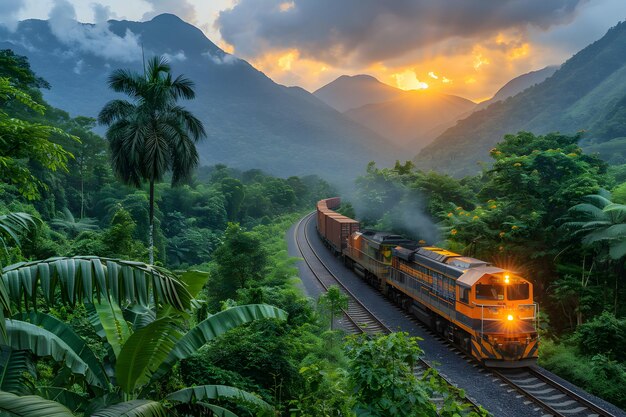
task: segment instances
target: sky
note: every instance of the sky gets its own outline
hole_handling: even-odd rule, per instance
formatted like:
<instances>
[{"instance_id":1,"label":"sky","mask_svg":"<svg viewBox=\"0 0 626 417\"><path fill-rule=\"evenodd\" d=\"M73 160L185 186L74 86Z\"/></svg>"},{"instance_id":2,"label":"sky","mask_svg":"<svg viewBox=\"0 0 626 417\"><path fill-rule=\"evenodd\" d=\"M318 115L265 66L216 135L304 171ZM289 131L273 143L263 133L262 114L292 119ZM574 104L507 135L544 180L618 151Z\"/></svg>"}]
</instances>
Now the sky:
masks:
<instances>
[{"instance_id":1,"label":"sky","mask_svg":"<svg viewBox=\"0 0 626 417\"><path fill-rule=\"evenodd\" d=\"M626 0L6 0L0 0L0 24L13 28L17 21L29 18L48 19L55 9L72 8L77 19L83 22L99 22L110 19L148 20L163 12L173 13L197 26L215 43L226 51L246 60L278 83L299 86L312 92L341 75L369 74L388 84L404 89L420 89L458 95L477 101L489 98L505 83L518 75L550 65L558 65L589 44L603 36L609 28L626 18Z\"/></svg>"}]
</instances>

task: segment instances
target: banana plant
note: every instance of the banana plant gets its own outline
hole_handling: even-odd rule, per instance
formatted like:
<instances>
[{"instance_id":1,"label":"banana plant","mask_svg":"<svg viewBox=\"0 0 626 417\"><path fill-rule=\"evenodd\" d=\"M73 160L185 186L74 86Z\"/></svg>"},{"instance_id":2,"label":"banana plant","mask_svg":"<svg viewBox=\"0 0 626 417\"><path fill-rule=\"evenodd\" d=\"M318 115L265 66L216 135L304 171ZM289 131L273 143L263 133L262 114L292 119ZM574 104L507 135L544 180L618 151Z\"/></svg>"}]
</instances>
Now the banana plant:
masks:
<instances>
[{"instance_id":1,"label":"banana plant","mask_svg":"<svg viewBox=\"0 0 626 417\"><path fill-rule=\"evenodd\" d=\"M173 317L160 318L132 333L124 340L120 341L120 349L113 357L113 362L109 364L115 372L111 375L107 374L105 361L100 361L84 341L73 330L70 326L51 316L40 312L19 313L7 322L7 336L2 342L3 348L15 352L28 351L39 357L49 357L64 365L67 371L84 379L89 395L83 396L71 393L62 387L45 387L34 390L44 400L55 399L69 410L84 412L89 411L89 404L99 404L100 408L87 415L102 416L124 415L145 417L167 415L176 415L176 410L191 405L215 411L222 409L208 401L215 400L229 400L257 409L272 410L271 406L252 394L232 387L217 385L208 385L183 389L169 394L161 399L167 401L168 407L158 401L149 398L149 388L159 383L177 362L190 356L207 343L234 327L262 318L287 319L284 311L270 305L244 305L233 307L209 317L186 332L182 331L182 324ZM16 374L24 370L23 359L19 354L6 357L2 366L5 372L0 373L0 384L2 390L24 393ZM233 416L232 412L225 410L224 415ZM105 316L102 321L111 320L110 316Z\"/></svg>"},{"instance_id":2,"label":"banana plant","mask_svg":"<svg viewBox=\"0 0 626 417\"><path fill-rule=\"evenodd\" d=\"M67 324L47 314L33 310L17 312L6 324L6 335L0 337L0 343L7 352L0 365L4 371L0 373L0 389L24 395L24 386L19 377L28 366L22 353L26 351L39 357L49 357L62 364L65 371L84 381L87 395L78 395L62 387L41 387L33 390L43 401L55 399L70 411L103 417L111 415L146 416L176 415L176 411L200 408L227 416L235 414L209 402L226 399L255 408L271 409L271 406L252 394L227 386L204 386L172 393L163 398L168 406L149 398L150 387L159 383L177 362L190 356L207 343L234 327L262 318L286 319L286 312L269 305L237 306L211 316L188 330L184 327L192 300L199 292L207 278L206 273L190 271L178 276L164 269L138 263L90 257L72 258L55 258L46 262L23 263L5 268L2 280L7 287L10 300L19 307L36 307L35 290L39 289L44 301L53 303L55 295L70 304L85 303L95 332L101 337L111 352L103 360L99 359L80 336ZM127 322L125 317L134 317L134 323Z\"/></svg>"}]
</instances>

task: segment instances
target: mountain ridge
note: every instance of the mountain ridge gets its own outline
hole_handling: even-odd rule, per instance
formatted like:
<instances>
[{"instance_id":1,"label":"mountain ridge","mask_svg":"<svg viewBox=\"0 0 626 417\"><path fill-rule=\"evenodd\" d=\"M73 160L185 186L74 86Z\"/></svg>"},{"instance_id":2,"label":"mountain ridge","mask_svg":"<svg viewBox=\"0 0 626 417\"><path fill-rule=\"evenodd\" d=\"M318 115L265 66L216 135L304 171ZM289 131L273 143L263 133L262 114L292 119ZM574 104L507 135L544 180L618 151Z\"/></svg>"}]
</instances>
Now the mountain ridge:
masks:
<instances>
[{"instance_id":1,"label":"mountain ridge","mask_svg":"<svg viewBox=\"0 0 626 417\"><path fill-rule=\"evenodd\" d=\"M549 78L504 101L494 103L484 109L477 111L442 134L416 156L415 162L420 169L434 169L457 176L470 175L480 172L477 162L491 162L487 152L506 134L526 130L539 135L554 131L570 134L585 130L587 140L593 143L605 142L616 138L616 132L626 118L626 81L614 74L626 74L626 23L620 22L602 37L577 53L568 60Z\"/></svg>"},{"instance_id":2,"label":"mountain ridge","mask_svg":"<svg viewBox=\"0 0 626 417\"><path fill-rule=\"evenodd\" d=\"M106 26L82 25L67 27L69 42L64 42L54 34L50 21L32 19L20 22L15 33L0 29L0 48L13 49L17 53L28 57L34 71L49 82L53 87L43 95L53 106L64 109L73 115L95 116L109 99L124 97L107 89L107 78L114 68L127 68L137 72L142 72L141 55L132 61L106 57L95 46L107 44L81 44L76 42L99 41L129 42L129 47L136 47L139 38L145 49L146 56L167 54L172 64L174 75L183 74L194 81L196 86L196 100L181 103L203 120L209 137L198 146L202 164L224 163L239 169L260 168L276 176L319 174L334 180L341 180L358 175L369 161L374 160L383 165L392 163L402 153L377 134L348 119L303 89L287 87L277 84L247 62L224 52L212 42L197 28L172 15L160 15L148 22L110 20ZM77 41L70 37L73 31L91 31Z\"/></svg>"}]
</instances>

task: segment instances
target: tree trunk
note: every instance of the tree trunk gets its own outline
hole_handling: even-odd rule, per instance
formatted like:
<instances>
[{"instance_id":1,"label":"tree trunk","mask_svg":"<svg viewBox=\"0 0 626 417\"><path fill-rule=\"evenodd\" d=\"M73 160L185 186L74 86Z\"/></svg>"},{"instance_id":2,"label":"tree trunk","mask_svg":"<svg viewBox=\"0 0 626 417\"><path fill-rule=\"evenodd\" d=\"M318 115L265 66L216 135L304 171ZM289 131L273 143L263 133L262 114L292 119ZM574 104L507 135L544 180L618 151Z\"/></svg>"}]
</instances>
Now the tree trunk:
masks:
<instances>
[{"instance_id":1,"label":"tree trunk","mask_svg":"<svg viewBox=\"0 0 626 417\"><path fill-rule=\"evenodd\" d=\"M151 180L149 190L149 251L149 264L154 264L154 180Z\"/></svg>"},{"instance_id":2,"label":"tree trunk","mask_svg":"<svg viewBox=\"0 0 626 417\"><path fill-rule=\"evenodd\" d=\"M619 290L619 280L623 278L625 270L625 268L624 268L626 260L618 260L617 276L616 276L615 280L616 280L615 284L614 305L614 314L617 318L618 316L618 306L619 296L618 298Z\"/></svg>"}]
</instances>

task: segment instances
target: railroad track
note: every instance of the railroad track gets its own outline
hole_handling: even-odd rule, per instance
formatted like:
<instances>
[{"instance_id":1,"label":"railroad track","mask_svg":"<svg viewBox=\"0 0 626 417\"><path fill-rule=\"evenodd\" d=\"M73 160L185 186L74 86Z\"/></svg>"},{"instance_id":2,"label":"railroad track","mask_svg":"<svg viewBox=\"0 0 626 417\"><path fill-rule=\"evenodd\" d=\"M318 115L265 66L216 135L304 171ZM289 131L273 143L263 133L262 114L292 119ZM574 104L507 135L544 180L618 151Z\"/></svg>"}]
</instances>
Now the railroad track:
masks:
<instances>
[{"instance_id":1,"label":"railroad track","mask_svg":"<svg viewBox=\"0 0 626 417\"><path fill-rule=\"evenodd\" d=\"M544 409L547 413L543 417L616 417L614 415L576 393L554 380L543 374L533 367L522 368L491 371L512 386L519 392Z\"/></svg>"},{"instance_id":2,"label":"railroad track","mask_svg":"<svg viewBox=\"0 0 626 417\"><path fill-rule=\"evenodd\" d=\"M348 308L344 310L344 317L337 321L346 332L353 334L388 334L393 331L380 320L366 307L357 298L339 279L330 269L317 253L310 241L307 227L314 213L312 213L299 221L295 228L295 242L305 263L322 286L326 292L331 285L337 285L342 292L348 296ZM420 379L432 366L420 357L414 368L414 374ZM473 411L477 410L481 407L469 397L464 397L459 401L469 405L462 415L468 415ZM444 405L445 398L441 397L432 397L431 400L440 410ZM303 234L306 242L306 246L302 245L297 237L297 232L304 222ZM455 390L459 388L440 373L438 377ZM307 254L314 256L315 262L311 262Z\"/></svg>"},{"instance_id":3,"label":"railroad track","mask_svg":"<svg viewBox=\"0 0 626 417\"><path fill-rule=\"evenodd\" d=\"M307 226L314 214L302 218L296 227L296 232L300 227L304 221L304 226L303 230L306 243L306 246L302 245L297 237L295 240L299 250L303 256L304 261L326 292L330 286L335 285L348 297L348 308L344 310L344 317L337 320L343 329L352 334L358 334L362 333L373 334L388 334L392 331L378 319L373 313L368 310L348 288L344 286L341 282L316 252L312 245L307 230ZM311 255L315 261L310 261Z\"/></svg>"}]
</instances>

